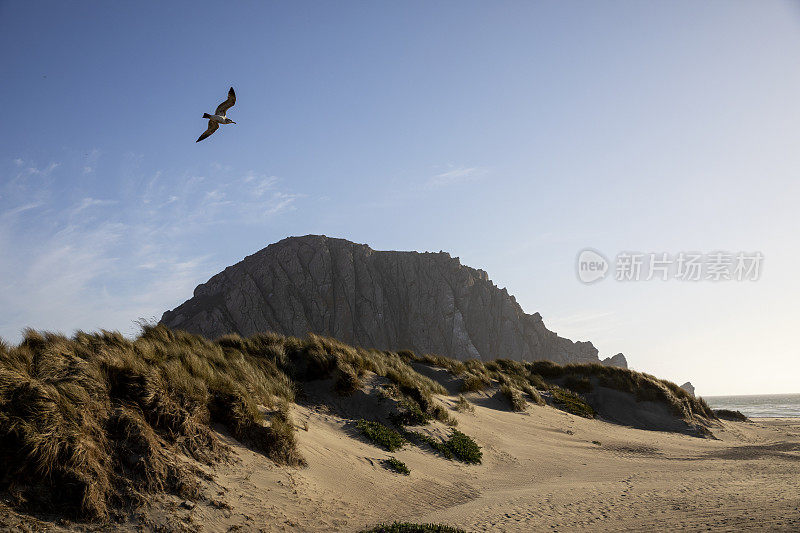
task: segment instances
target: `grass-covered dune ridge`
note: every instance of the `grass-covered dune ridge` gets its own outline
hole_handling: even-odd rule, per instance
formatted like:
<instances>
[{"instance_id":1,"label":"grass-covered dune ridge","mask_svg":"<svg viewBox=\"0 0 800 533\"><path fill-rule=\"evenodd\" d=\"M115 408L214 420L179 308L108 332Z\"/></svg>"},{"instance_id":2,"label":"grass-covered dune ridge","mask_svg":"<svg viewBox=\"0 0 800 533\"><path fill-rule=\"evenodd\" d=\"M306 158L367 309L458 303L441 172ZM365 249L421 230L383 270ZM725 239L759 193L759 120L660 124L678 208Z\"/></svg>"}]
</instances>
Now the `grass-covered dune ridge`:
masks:
<instances>
[{"instance_id":1,"label":"grass-covered dune ridge","mask_svg":"<svg viewBox=\"0 0 800 533\"><path fill-rule=\"evenodd\" d=\"M716 419L714 412L702 398L693 396L676 384L648 374L628 369L598 364L573 364L561 365L548 361L522 362L499 359L488 363L475 360L461 361L434 355L425 355L414 359L427 365L446 369L452 374L463 378L462 391L474 391L489 388L494 383L501 385L503 395L508 397L513 409L520 410L518 396L514 391L525 392L534 403L540 403L536 393L543 391L569 391L579 394L587 394L598 386L634 395L637 401L653 401L667 406L674 416L689 420L697 416L707 419Z\"/></svg>"},{"instance_id":2,"label":"grass-covered dune ridge","mask_svg":"<svg viewBox=\"0 0 800 533\"><path fill-rule=\"evenodd\" d=\"M300 466L305 462L297 451L289 406L294 400L297 383L334 375L340 393L356 390L364 373L370 371L393 380L401 390L422 404L430 404L431 394L444 392L441 386L416 373L398 354L358 349L316 335L305 339L266 334L244 339L234 335L211 341L184 332L146 326L139 337L130 341L117 332L77 333L71 339L59 334L28 330L19 346L0 345L0 490L9 494L16 507L29 510L54 509L71 516L104 520L125 502L139 502L148 491L166 491L186 497L197 497L197 475L175 458L181 453L208 464L224 458L228 452L210 428L213 423L223 424L235 438L280 464Z\"/></svg>"},{"instance_id":3,"label":"grass-covered dune ridge","mask_svg":"<svg viewBox=\"0 0 800 533\"><path fill-rule=\"evenodd\" d=\"M138 337L130 341L117 332L77 333L72 337L28 330L19 346L0 343L0 493L19 510L33 512L49 509L66 516L103 521L144 500L149 492L167 492L191 499L201 497L201 472L185 457L207 464L222 461L231 454L212 427L221 424L234 438L278 464L297 467L305 464L297 446L290 405L302 396L304 383L330 378L333 394L348 395L360 389L369 373L386 378L398 396L396 413L381 422L393 423L403 432L401 419L437 419L451 426L457 423L435 396L448 393L442 385L415 370L415 365L445 368L468 388L503 387L519 411L525 407L523 396L533 403L543 403L542 396L563 390L578 402L584 377L666 404L680 416L714 418L702 400L681 395L679 387L646 375L608 367L501 361L485 363L352 347L332 339L312 335L303 339L266 333L247 338L225 336L214 341L161 326L145 326ZM450 430L458 445L472 446L471 440L456 430Z\"/></svg>"}]
</instances>

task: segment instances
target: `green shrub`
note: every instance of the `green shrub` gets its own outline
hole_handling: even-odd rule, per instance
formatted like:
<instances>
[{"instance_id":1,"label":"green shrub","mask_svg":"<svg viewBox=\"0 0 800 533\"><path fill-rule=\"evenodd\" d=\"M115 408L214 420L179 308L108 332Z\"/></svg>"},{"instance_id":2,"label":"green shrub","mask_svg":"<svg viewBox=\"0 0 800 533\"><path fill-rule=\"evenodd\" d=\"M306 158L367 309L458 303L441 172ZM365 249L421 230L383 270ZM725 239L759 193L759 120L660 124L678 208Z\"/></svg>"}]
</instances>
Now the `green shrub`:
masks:
<instances>
[{"instance_id":1,"label":"green shrub","mask_svg":"<svg viewBox=\"0 0 800 533\"><path fill-rule=\"evenodd\" d=\"M437 524L419 524L395 522L391 524L382 524L370 529L362 531L361 533L466 533L464 530L448 526Z\"/></svg>"},{"instance_id":2,"label":"green shrub","mask_svg":"<svg viewBox=\"0 0 800 533\"><path fill-rule=\"evenodd\" d=\"M479 445L470 437L459 431L454 429L446 445L457 458L464 462L475 464L481 463L482 457L482 452Z\"/></svg>"},{"instance_id":3,"label":"green shrub","mask_svg":"<svg viewBox=\"0 0 800 533\"><path fill-rule=\"evenodd\" d=\"M577 395L567 390L554 387L551 391L554 404L568 412L586 418L595 418L595 410L590 406L581 398Z\"/></svg>"},{"instance_id":4,"label":"green shrub","mask_svg":"<svg viewBox=\"0 0 800 533\"><path fill-rule=\"evenodd\" d=\"M500 389L501 396L502 394L510 405L512 411L520 412L525 410L527 403L520 392L520 391L507 385L503 385Z\"/></svg>"},{"instance_id":5,"label":"green shrub","mask_svg":"<svg viewBox=\"0 0 800 533\"><path fill-rule=\"evenodd\" d=\"M381 446L390 451L394 451L400 449L404 445L405 441L399 433L378 422L368 421L362 419L357 422L356 426L366 438L375 444Z\"/></svg>"},{"instance_id":6,"label":"green shrub","mask_svg":"<svg viewBox=\"0 0 800 533\"><path fill-rule=\"evenodd\" d=\"M443 456L448 459L453 459L453 453L446 443L444 443L435 438L421 432L407 430L403 430L403 436L409 441L418 446L425 444Z\"/></svg>"},{"instance_id":7,"label":"green shrub","mask_svg":"<svg viewBox=\"0 0 800 533\"><path fill-rule=\"evenodd\" d=\"M443 442L429 435L419 432L407 430L403 430L403 436L409 441L417 445L425 444L443 456L448 459L456 458L464 462L476 464L481 462L482 454L480 447L468 436L457 430L453 429L449 439Z\"/></svg>"},{"instance_id":8,"label":"green shrub","mask_svg":"<svg viewBox=\"0 0 800 533\"><path fill-rule=\"evenodd\" d=\"M407 466L403 462L399 460L394 457L390 457L383 462L384 466L388 469L392 470L398 473L405 475L409 475L410 471Z\"/></svg>"},{"instance_id":9,"label":"green shrub","mask_svg":"<svg viewBox=\"0 0 800 533\"><path fill-rule=\"evenodd\" d=\"M417 426L429 424L431 416L421 410L418 404L412 400L405 400L400 402L400 411L391 416L392 421L395 425L402 426L408 425Z\"/></svg>"}]
</instances>

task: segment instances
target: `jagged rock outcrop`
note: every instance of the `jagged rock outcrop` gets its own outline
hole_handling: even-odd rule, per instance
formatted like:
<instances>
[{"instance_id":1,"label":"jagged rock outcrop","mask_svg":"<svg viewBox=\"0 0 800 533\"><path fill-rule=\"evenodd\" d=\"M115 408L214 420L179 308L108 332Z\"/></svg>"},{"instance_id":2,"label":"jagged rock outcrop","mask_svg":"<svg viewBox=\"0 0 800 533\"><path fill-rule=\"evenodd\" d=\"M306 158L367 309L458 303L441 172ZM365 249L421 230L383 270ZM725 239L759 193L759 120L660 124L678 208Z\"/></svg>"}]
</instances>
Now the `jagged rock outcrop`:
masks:
<instances>
[{"instance_id":1,"label":"jagged rock outcrop","mask_svg":"<svg viewBox=\"0 0 800 533\"><path fill-rule=\"evenodd\" d=\"M608 366L612 366L624 368L628 368L627 361L625 357L622 353L618 353L613 356L606 358L602 360L602 364Z\"/></svg>"},{"instance_id":2,"label":"jagged rock outcrop","mask_svg":"<svg viewBox=\"0 0 800 533\"><path fill-rule=\"evenodd\" d=\"M685 390L693 396L695 396L695 387L690 383L692 382L687 382L682 385L681 384L681 388Z\"/></svg>"},{"instance_id":3,"label":"jagged rock outcrop","mask_svg":"<svg viewBox=\"0 0 800 533\"><path fill-rule=\"evenodd\" d=\"M226 269L195 289L193 297L175 309L164 313L160 323L213 338L229 333L248 335L267 330L301 337L310 332L337 338L347 343L383 349L410 349L418 353L433 353L458 358L533 360L547 359L559 362L599 362L597 349L589 342L572 342L547 329L538 313L526 314L508 292L495 286L489 279L486 272L461 265L459 260L444 252L432 253L376 251L365 245L323 236L290 237L269 246ZM624 358L619 354L609 360L626 367Z\"/></svg>"}]
</instances>

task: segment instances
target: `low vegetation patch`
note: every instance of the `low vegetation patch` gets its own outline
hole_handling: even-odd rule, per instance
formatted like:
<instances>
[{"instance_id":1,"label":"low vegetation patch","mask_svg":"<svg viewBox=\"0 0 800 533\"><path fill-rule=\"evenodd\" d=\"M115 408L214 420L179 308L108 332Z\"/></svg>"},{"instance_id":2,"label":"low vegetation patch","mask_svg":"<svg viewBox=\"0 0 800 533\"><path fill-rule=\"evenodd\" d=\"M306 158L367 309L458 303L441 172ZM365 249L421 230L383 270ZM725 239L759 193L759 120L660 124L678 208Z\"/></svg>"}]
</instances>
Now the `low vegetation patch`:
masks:
<instances>
[{"instance_id":1,"label":"low vegetation patch","mask_svg":"<svg viewBox=\"0 0 800 533\"><path fill-rule=\"evenodd\" d=\"M389 469L401 474L406 475L410 475L410 469L403 462L399 460L394 457L390 457L384 461L384 466Z\"/></svg>"},{"instance_id":2,"label":"low vegetation patch","mask_svg":"<svg viewBox=\"0 0 800 533\"><path fill-rule=\"evenodd\" d=\"M718 418L726 420L735 421L739 421L744 422L749 421L748 417L744 415L744 414L737 410L717 409L719 410L714 410L714 412Z\"/></svg>"},{"instance_id":3,"label":"low vegetation patch","mask_svg":"<svg viewBox=\"0 0 800 533\"><path fill-rule=\"evenodd\" d=\"M400 449L405 444L405 440L400 433L378 422L368 421L362 419L357 422L356 426L360 431L369 441L390 451L394 451Z\"/></svg>"},{"instance_id":4,"label":"low vegetation patch","mask_svg":"<svg viewBox=\"0 0 800 533\"><path fill-rule=\"evenodd\" d=\"M595 418L595 410L590 406L579 396L565 389L554 387L551 392L554 404L567 412L586 418Z\"/></svg>"},{"instance_id":5,"label":"low vegetation patch","mask_svg":"<svg viewBox=\"0 0 800 533\"><path fill-rule=\"evenodd\" d=\"M417 402L405 400L400 402L399 412L392 415L392 422L399 426L407 426L405 425L418 426L425 425L429 423L432 417L421 410Z\"/></svg>"},{"instance_id":6,"label":"low vegetation patch","mask_svg":"<svg viewBox=\"0 0 800 533\"><path fill-rule=\"evenodd\" d=\"M465 463L476 464L480 463L482 459L482 452L480 447L472 438L457 430L453 429L451 434L447 440L443 441L422 432L403 429L403 437L414 444L419 446L426 445L447 459L457 459Z\"/></svg>"},{"instance_id":7,"label":"low vegetation patch","mask_svg":"<svg viewBox=\"0 0 800 533\"><path fill-rule=\"evenodd\" d=\"M361 533L467 533L461 529L439 524L417 524L402 522L393 522L395 523L378 525L371 529L365 530Z\"/></svg>"},{"instance_id":8,"label":"low vegetation patch","mask_svg":"<svg viewBox=\"0 0 800 533\"><path fill-rule=\"evenodd\" d=\"M457 458L464 462L475 464L481 463L482 457L482 452L479 445L476 444L472 438L457 430L454 430L446 445Z\"/></svg>"},{"instance_id":9,"label":"low vegetation patch","mask_svg":"<svg viewBox=\"0 0 800 533\"><path fill-rule=\"evenodd\" d=\"M410 442L418 446L426 445L447 459L453 459L454 455L451 449L447 445L447 444L429 435L418 431L408 430L403 430L403 436Z\"/></svg>"}]
</instances>

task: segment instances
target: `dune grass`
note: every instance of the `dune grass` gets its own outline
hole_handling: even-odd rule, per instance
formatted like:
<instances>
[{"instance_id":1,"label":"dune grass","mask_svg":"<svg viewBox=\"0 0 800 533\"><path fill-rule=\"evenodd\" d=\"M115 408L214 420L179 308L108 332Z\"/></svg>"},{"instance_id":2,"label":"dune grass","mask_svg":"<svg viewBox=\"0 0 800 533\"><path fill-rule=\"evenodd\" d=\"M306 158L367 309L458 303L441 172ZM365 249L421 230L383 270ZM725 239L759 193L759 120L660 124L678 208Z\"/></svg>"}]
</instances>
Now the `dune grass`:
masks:
<instances>
[{"instance_id":1,"label":"dune grass","mask_svg":"<svg viewBox=\"0 0 800 533\"><path fill-rule=\"evenodd\" d=\"M711 420L718 418L702 397L693 396L673 382L657 378L651 375L623 368L607 366L598 363L561 365L548 361L524 362L499 359L487 362L476 360L452 362L446 358L427 355L414 358L414 361L446 369L463 380L462 392L473 392L485 390L496 384L526 391L536 404L543 401L537 391L547 391L557 387L581 394L592 392L597 385L634 395L638 401L652 401L666 405L675 416L690 420L696 416Z\"/></svg>"},{"instance_id":2,"label":"dune grass","mask_svg":"<svg viewBox=\"0 0 800 533\"><path fill-rule=\"evenodd\" d=\"M738 410L718 409L719 410L714 410L714 412L718 418L731 421L739 421L744 422L749 421L749 418Z\"/></svg>"},{"instance_id":3,"label":"dune grass","mask_svg":"<svg viewBox=\"0 0 800 533\"><path fill-rule=\"evenodd\" d=\"M527 403L519 390L508 385L502 385L500 389L500 393L506 400L509 404L512 411L520 412L525 410Z\"/></svg>"},{"instance_id":4,"label":"dune grass","mask_svg":"<svg viewBox=\"0 0 800 533\"><path fill-rule=\"evenodd\" d=\"M412 369L412 362L442 367L463 379L464 390L483 390L496 385L506 392L512 405L525 405L521 390L536 403L543 401L538 391L549 390L555 401L588 415L593 412L571 389L601 386L632 393L639 399L666 403L677 416L717 418L701 398L694 398L676 385L638 372L599 365L558 365L547 362L524 363L515 361L457 361L436 356L358 348L327 338L311 335L304 339L265 333L246 338L230 334L214 341L161 326L144 325L138 337L130 340L115 332L77 333L73 337L27 330L21 343L15 347L0 341L0 494L18 510L47 510L72 518L107 521L148 500L151 493L166 492L190 499L200 496L202 474L180 456L211 464L225 459L230 453L211 426L221 424L234 438L278 464L299 467L306 464L298 449L290 410L298 391L310 380L331 379L335 393L347 396L361 389L367 372L387 379L387 394L404 403L398 413L400 433L377 422L361 421L357 425L365 437L391 450L401 447L404 438L432 448L444 456L471 463L481 462L482 450L471 438L456 430L444 441L402 427L435 419L454 426L456 422L434 396L447 393L442 386ZM462 397L456 407L469 410L469 402Z\"/></svg>"},{"instance_id":5,"label":"dune grass","mask_svg":"<svg viewBox=\"0 0 800 533\"><path fill-rule=\"evenodd\" d=\"M226 456L227 449L209 428L211 423L222 423L234 437L280 464L301 466L305 462L297 451L287 403L295 398L292 384L273 359L233 349L224 342L214 343L195 336L148 326L136 340L127 340L117 332L77 333L73 338L28 330L18 347L0 347L0 490L6 491L24 508L52 508L73 516L98 520L109 519L111 509L125 502L142 502L148 492L167 491L189 499L198 495L197 475L175 457L182 453L209 464ZM266 420L258 405L272 408L272 415Z\"/></svg>"},{"instance_id":6,"label":"dune grass","mask_svg":"<svg viewBox=\"0 0 800 533\"><path fill-rule=\"evenodd\" d=\"M463 395L459 395L458 399L454 405L453 409L459 412L464 412L475 413L475 408Z\"/></svg>"},{"instance_id":7,"label":"dune grass","mask_svg":"<svg viewBox=\"0 0 800 533\"><path fill-rule=\"evenodd\" d=\"M528 396L530 400L537 405L545 405L546 403L542 397L538 390L529 384L523 384L522 389Z\"/></svg>"},{"instance_id":8,"label":"dune grass","mask_svg":"<svg viewBox=\"0 0 800 533\"><path fill-rule=\"evenodd\" d=\"M567 375L563 381L563 387L578 394L585 394L590 392L593 390L593 386L590 380L586 377L571 375Z\"/></svg>"},{"instance_id":9,"label":"dune grass","mask_svg":"<svg viewBox=\"0 0 800 533\"><path fill-rule=\"evenodd\" d=\"M484 376L471 374L467 374L464 378L461 389L462 392L475 392L485 390L491 386L491 381Z\"/></svg>"},{"instance_id":10,"label":"dune grass","mask_svg":"<svg viewBox=\"0 0 800 533\"><path fill-rule=\"evenodd\" d=\"M199 475L177 457L182 454L208 464L224 459L230 452L210 427L215 423L223 425L236 439L281 465L301 466L305 464L297 449L290 409L297 385L311 379L334 378L337 393L350 394L361 387L361 378L367 371L389 378L406 396L434 411L432 395L446 392L440 385L415 372L401 354L352 347L330 339L314 336L304 339L264 333L246 339L234 334L213 341L160 326L143 325L141 334L132 341L115 332L76 333L73 337L29 330L17 347L0 342L0 489L18 509L49 509L72 518L105 521L117 510L146 501L149 493L166 491L187 498L198 497Z\"/></svg>"},{"instance_id":11,"label":"dune grass","mask_svg":"<svg viewBox=\"0 0 800 533\"><path fill-rule=\"evenodd\" d=\"M399 412L392 415L392 421L397 425L410 425L415 426L428 424L433 417L427 413L423 412L416 402L407 400L402 400L400 404Z\"/></svg>"},{"instance_id":12,"label":"dune grass","mask_svg":"<svg viewBox=\"0 0 800 533\"><path fill-rule=\"evenodd\" d=\"M596 414L593 408L586 403L581 397L569 390L553 387L550 391L555 405L570 413L586 418L594 418Z\"/></svg>"},{"instance_id":13,"label":"dune grass","mask_svg":"<svg viewBox=\"0 0 800 533\"><path fill-rule=\"evenodd\" d=\"M657 378L651 375L627 369L596 364L574 364L560 365L547 361L539 361L526 364L526 368L531 372L551 380L561 379L574 385L578 383L580 378L595 379L600 386L632 394L640 401L650 401L665 404L675 416L690 419L695 415L710 419L716 418L708 404L700 397L694 397L675 383ZM574 379L569 381L570 375Z\"/></svg>"}]
</instances>

